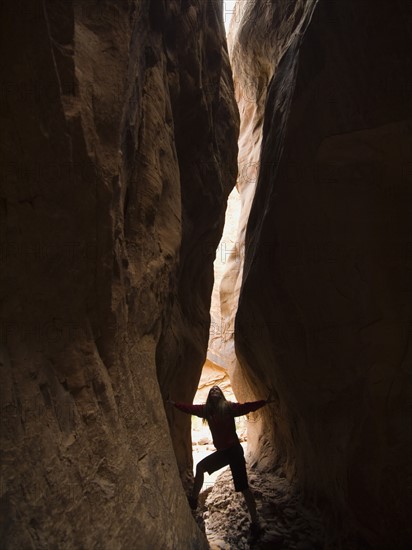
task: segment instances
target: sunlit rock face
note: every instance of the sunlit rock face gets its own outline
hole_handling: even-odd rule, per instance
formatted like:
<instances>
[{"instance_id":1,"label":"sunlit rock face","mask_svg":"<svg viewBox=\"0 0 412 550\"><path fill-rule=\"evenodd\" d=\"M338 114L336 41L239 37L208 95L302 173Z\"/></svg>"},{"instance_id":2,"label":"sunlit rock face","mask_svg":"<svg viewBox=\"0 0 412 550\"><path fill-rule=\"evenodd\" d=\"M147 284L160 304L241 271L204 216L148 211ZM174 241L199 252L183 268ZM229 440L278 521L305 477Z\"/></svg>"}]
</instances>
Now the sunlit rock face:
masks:
<instances>
[{"instance_id":1,"label":"sunlit rock face","mask_svg":"<svg viewBox=\"0 0 412 550\"><path fill-rule=\"evenodd\" d=\"M1 121L2 130L1 239L3 265L1 275L1 447L3 452L1 542L9 548L203 548L204 541L191 516L179 475L190 467L190 419L182 415L174 421L177 466L161 395L190 400L194 395L206 351L214 253L221 233L226 199L236 177L237 115L218 2L134 1L112 2L32 2L29 7L19 2L3 2L1 39L3 43Z\"/></svg>"},{"instance_id":2,"label":"sunlit rock face","mask_svg":"<svg viewBox=\"0 0 412 550\"><path fill-rule=\"evenodd\" d=\"M290 38L270 83L266 100L259 174L247 227L244 269L236 325L236 346L243 372L257 395L272 387L277 400L255 434L252 457L284 462L291 477L296 475L306 495L316 500L324 509L342 519L346 529L356 530L375 547L398 548L410 546L411 474L411 268L412 203L410 171L412 96L410 86L412 41L410 4L407 0L394 3L351 0L344 2L319 1L305 31ZM238 387L244 384L238 374ZM283 19L275 23L282 28Z\"/></svg>"},{"instance_id":3,"label":"sunlit rock face","mask_svg":"<svg viewBox=\"0 0 412 550\"><path fill-rule=\"evenodd\" d=\"M230 401L236 401L230 384L230 380L227 371L223 368L207 359L203 367L202 372L194 402L200 404L206 402L209 392L213 386L218 385L224 393L226 399Z\"/></svg>"},{"instance_id":4,"label":"sunlit rock face","mask_svg":"<svg viewBox=\"0 0 412 550\"><path fill-rule=\"evenodd\" d=\"M301 31L313 8L315 2L281 0L277 2L268 2L264 0L256 0L256 2L237 2L231 22L228 41L234 79L236 100L238 104L240 115L240 126L237 188L240 195L240 212L236 236L222 242L218 250L219 255L225 259L225 268L219 288L220 310L220 319L217 327L219 339L211 337L209 356L226 366L231 374L231 381L239 399L244 400L253 398L256 393L242 375L238 376L239 364L235 354L234 345L235 320L242 277L245 252L245 237L247 222L254 196L259 169L263 122L268 87L279 62L293 37ZM260 333L263 327L250 317L248 330L249 334ZM259 393L258 397L266 397L267 389Z\"/></svg>"},{"instance_id":5,"label":"sunlit rock face","mask_svg":"<svg viewBox=\"0 0 412 550\"><path fill-rule=\"evenodd\" d=\"M243 247L239 247L238 236L238 224L241 207L241 199L238 191L235 187L228 198L223 235L216 250L216 257L214 263L214 284L212 293L210 313L211 319L207 358L211 362L223 368L228 372L234 355L234 344L233 340L234 328L234 321L237 305L237 301L233 299L235 291L232 285L228 290L227 296L231 298L230 303L231 310L227 311L227 305L222 299L222 288L226 285L226 281L234 274L235 278L238 277Z\"/></svg>"}]
</instances>

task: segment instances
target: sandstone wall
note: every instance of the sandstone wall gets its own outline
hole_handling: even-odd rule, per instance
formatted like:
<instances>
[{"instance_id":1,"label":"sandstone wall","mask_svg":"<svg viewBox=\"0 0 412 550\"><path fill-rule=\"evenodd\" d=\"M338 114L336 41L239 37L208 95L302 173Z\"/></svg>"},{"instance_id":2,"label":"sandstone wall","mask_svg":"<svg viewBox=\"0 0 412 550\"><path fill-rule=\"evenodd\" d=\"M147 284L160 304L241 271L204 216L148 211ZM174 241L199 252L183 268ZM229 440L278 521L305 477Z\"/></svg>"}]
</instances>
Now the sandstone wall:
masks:
<instances>
[{"instance_id":1,"label":"sandstone wall","mask_svg":"<svg viewBox=\"0 0 412 550\"><path fill-rule=\"evenodd\" d=\"M1 298L1 537L4 548L202 548L205 542L192 519L182 487L161 396L192 399L206 353L213 258L203 243L218 245L226 199L236 175L237 118L219 3L194 0L78 2L61 0L1 3L2 80L1 115L1 245L2 249ZM181 416L174 422L176 451L182 475L190 466L190 418Z\"/></svg>"},{"instance_id":2,"label":"sandstone wall","mask_svg":"<svg viewBox=\"0 0 412 550\"><path fill-rule=\"evenodd\" d=\"M412 203L410 171L412 96L410 86L411 62L411 12L408 0L391 3L368 0L339 2L319 0L307 31L291 38L269 86L266 102L259 175L247 228L244 271L236 324L236 347L242 370L257 395L271 385L278 396L272 410L264 415L251 457L284 462L290 475L296 474L306 495L315 499L329 514L343 519L344 529L358 529L374 548L402 548L410 545L411 475L412 438L411 427L411 267ZM251 332L250 325L259 326L259 331Z\"/></svg>"},{"instance_id":3,"label":"sandstone wall","mask_svg":"<svg viewBox=\"0 0 412 550\"><path fill-rule=\"evenodd\" d=\"M256 0L256 2L237 2L231 22L228 38L229 52L233 70L236 99L240 114L240 125L237 186L241 203L237 232L233 243L223 243L225 254L226 267L219 288L221 322L219 326L219 338L209 343L213 354L218 356L229 370L234 388L239 400L253 399L253 390L239 371L239 365L234 348L234 331L237 306L242 279L245 250L245 236L247 223L256 188L257 175L259 171L263 121L268 86L280 60L294 36L299 34L309 18L315 4L314 2L281 0L275 3L264 0ZM251 318L248 329L249 335L259 334L262 327ZM268 384L265 384L257 397L266 397Z\"/></svg>"},{"instance_id":4,"label":"sandstone wall","mask_svg":"<svg viewBox=\"0 0 412 550\"><path fill-rule=\"evenodd\" d=\"M214 263L214 282L211 300L211 306L210 310L211 320L207 358L211 362L227 370L231 362L234 351L233 345L234 323L237 302L232 301L232 315L227 315L227 311L223 317L221 310L222 280L230 278L230 273L234 271L236 277L238 276L243 248L239 247L238 238L238 225L241 206L240 194L235 187L228 198L223 234L216 250L216 257ZM227 348L230 339L231 349ZM232 296L231 287L228 295Z\"/></svg>"}]
</instances>

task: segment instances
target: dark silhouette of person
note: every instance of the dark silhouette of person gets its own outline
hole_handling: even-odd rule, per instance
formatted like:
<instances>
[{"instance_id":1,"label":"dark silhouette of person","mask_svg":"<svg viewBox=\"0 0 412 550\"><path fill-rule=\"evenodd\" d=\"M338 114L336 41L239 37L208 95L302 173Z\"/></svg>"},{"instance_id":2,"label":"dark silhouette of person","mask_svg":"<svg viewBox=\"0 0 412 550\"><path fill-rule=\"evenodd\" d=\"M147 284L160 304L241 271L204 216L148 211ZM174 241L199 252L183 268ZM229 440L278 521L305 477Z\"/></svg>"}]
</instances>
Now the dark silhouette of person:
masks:
<instances>
[{"instance_id":1,"label":"dark silhouette of person","mask_svg":"<svg viewBox=\"0 0 412 550\"><path fill-rule=\"evenodd\" d=\"M234 418L257 410L272 401L264 400L242 403L228 402L219 386L213 386L210 390L205 404L196 405L166 400L181 411L204 419L209 425L216 451L197 463L195 478L192 493L188 499L190 506L194 511L197 507L198 496L204 481L204 472L206 471L210 474L228 465L230 466L236 491L243 493L251 520L251 533L256 534L260 531L254 496L249 487L243 449L237 436Z\"/></svg>"}]
</instances>

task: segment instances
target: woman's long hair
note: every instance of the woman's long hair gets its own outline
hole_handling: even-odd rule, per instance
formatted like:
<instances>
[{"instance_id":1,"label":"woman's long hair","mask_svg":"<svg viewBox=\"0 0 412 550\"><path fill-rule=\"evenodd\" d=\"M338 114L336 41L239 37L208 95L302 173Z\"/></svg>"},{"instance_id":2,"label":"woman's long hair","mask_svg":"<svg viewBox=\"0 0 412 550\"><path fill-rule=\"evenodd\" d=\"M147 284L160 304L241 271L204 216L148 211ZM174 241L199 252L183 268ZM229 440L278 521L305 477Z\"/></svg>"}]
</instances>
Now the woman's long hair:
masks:
<instances>
[{"instance_id":1,"label":"woman's long hair","mask_svg":"<svg viewBox=\"0 0 412 550\"><path fill-rule=\"evenodd\" d=\"M231 409L230 406L230 402L226 400L223 391L217 386L213 388L218 388L220 395L218 399L211 397L211 389L209 392L205 405L205 417L202 422L206 423L211 416L215 415L219 416L223 416L229 413Z\"/></svg>"}]
</instances>

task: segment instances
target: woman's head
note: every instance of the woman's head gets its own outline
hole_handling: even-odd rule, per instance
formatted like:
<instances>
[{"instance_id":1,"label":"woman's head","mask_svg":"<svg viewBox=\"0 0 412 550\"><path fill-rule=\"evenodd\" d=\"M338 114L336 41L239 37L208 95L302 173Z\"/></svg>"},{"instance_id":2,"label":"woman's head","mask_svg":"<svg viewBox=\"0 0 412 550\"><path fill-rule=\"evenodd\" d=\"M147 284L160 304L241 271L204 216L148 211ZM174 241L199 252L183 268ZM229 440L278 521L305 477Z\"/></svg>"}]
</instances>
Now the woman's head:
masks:
<instances>
[{"instance_id":1,"label":"woman's head","mask_svg":"<svg viewBox=\"0 0 412 550\"><path fill-rule=\"evenodd\" d=\"M210 389L207 400L211 400L215 402L221 399L227 400L226 399L223 392L220 388L219 386L215 385Z\"/></svg>"},{"instance_id":2,"label":"woman's head","mask_svg":"<svg viewBox=\"0 0 412 550\"><path fill-rule=\"evenodd\" d=\"M229 408L230 408L229 403L226 399L223 392L218 385L214 385L210 390L206 402L205 406L206 418L210 417L210 416L215 414L222 415L228 412Z\"/></svg>"}]
</instances>

